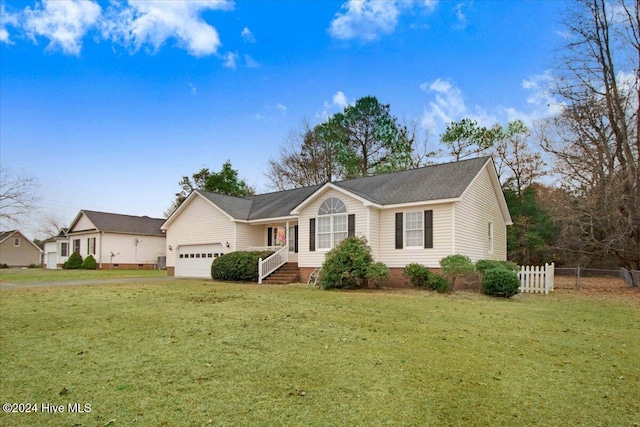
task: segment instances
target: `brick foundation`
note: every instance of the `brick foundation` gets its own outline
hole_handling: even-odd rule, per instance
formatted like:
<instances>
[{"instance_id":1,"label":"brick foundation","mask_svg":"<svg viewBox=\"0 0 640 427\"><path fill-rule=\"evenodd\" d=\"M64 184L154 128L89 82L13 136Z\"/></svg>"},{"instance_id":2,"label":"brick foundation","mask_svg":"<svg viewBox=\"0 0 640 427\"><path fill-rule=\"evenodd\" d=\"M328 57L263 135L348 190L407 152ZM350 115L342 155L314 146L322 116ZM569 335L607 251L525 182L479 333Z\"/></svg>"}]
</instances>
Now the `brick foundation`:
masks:
<instances>
[{"instance_id":1,"label":"brick foundation","mask_svg":"<svg viewBox=\"0 0 640 427\"><path fill-rule=\"evenodd\" d=\"M165 269L167 270L167 276L173 277L174 275L175 277L175 267L169 266Z\"/></svg>"},{"instance_id":2,"label":"brick foundation","mask_svg":"<svg viewBox=\"0 0 640 427\"><path fill-rule=\"evenodd\" d=\"M103 263L97 268L100 270L111 270L109 269L118 270L133 270L137 269L142 270L150 270L156 268L156 264L152 263L143 263L139 264L127 263L115 263L111 264L107 263Z\"/></svg>"},{"instance_id":3,"label":"brick foundation","mask_svg":"<svg viewBox=\"0 0 640 427\"><path fill-rule=\"evenodd\" d=\"M384 283L383 287L404 288L413 287L410 281L403 275L404 268L390 268L390 273L388 281ZM307 283L311 274L315 267L300 267L300 279L302 283ZM440 268L430 268L430 271L441 274Z\"/></svg>"}]
</instances>

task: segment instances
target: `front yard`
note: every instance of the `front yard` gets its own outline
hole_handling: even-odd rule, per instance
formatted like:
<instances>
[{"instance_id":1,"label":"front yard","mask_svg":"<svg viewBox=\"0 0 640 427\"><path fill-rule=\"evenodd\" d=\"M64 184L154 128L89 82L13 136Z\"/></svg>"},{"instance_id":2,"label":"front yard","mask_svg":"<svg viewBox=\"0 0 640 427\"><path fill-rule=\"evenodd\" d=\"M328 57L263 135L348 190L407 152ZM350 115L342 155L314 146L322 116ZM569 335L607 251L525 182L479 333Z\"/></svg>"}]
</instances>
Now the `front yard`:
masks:
<instances>
[{"instance_id":1,"label":"front yard","mask_svg":"<svg viewBox=\"0 0 640 427\"><path fill-rule=\"evenodd\" d=\"M251 425L629 425L640 422L640 300L638 292L627 295L587 295L559 290L550 295L520 295L508 301L469 293L442 295L414 290L363 292L329 292L301 285L273 286L223 284L200 280L179 280L153 284L141 281L135 284L19 289L0 292L0 403L36 403L39 413L1 413L0 425L78 426ZM68 404L91 404L89 413L69 413ZM43 404L64 405L65 413L42 412Z\"/></svg>"},{"instance_id":2,"label":"front yard","mask_svg":"<svg viewBox=\"0 0 640 427\"><path fill-rule=\"evenodd\" d=\"M166 270L66 270L62 269L52 270L40 268L32 269L0 269L0 283L15 283L13 284L26 283L55 282L70 281L108 279L117 278L140 278L163 277L167 276Z\"/></svg>"}]
</instances>

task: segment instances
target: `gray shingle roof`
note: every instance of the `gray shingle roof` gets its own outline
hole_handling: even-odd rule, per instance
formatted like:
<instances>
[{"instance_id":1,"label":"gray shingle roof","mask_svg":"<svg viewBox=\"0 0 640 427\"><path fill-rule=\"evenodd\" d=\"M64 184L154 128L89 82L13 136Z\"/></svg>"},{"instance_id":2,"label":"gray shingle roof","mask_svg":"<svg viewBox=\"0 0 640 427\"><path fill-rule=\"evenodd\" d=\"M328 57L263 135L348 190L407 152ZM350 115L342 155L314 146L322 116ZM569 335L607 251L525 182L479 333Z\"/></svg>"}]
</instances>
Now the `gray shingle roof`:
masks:
<instances>
[{"instance_id":1,"label":"gray shingle roof","mask_svg":"<svg viewBox=\"0 0 640 427\"><path fill-rule=\"evenodd\" d=\"M164 223L164 219L151 218L147 216L134 216L110 213L82 210L81 212L85 214L92 223L96 226L97 230L104 232L111 232L132 234L155 235L164 235L160 227Z\"/></svg>"},{"instance_id":2,"label":"gray shingle roof","mask_svg":"<svg viewBox=\"0 0 640 427\"><path fill-rule=\"evenodd\" d=\"M8 238L14 233L18 230L12 230L10 231L6 231L0 232L0 243L7 239Z\"/></svg>"},{"instance_id":3,"label":"gray shingle roof","mask_svg":"<svg viewBox=\"0 0 640 427\"><path fill-rule=\"evenodd\" d=\"M460 197L487 162L490 161L490 157L482 157L462 161L428 166L420 168L337 182L334 185L371 202L382 205L390 205L415 202L440 200ZM317 185L290 190L251 196L244 198L223 195L199 190L195 190L235 219L244 220L252 220L284 217L289 216L292 210L323 186Z\"/></svg>"}]
</instances>

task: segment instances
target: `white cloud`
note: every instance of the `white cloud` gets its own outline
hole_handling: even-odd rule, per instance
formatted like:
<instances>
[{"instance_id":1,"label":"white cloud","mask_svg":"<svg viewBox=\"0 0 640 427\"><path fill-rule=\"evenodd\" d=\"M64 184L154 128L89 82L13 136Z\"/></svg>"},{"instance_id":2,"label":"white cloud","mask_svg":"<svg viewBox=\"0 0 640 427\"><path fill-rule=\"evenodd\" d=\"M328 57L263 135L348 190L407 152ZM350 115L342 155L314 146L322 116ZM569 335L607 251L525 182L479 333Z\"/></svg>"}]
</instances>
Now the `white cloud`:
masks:
<instances>
[{"instance_id":1,"label":"white cloud","mask_svg":"<svg viewBox=\"0 0 640 427\"><path fill-rule=\"evenodd\" d=\"M275 105L276 110L280 111L282 115L285 115L288 109L286 106L280 103L279 103Z\"/></svg>"},{"instance_id":2,"label":"white cloud","mask_svg":"<svg viewBox=\"0 0 640 427\"><path fill-rule=\"evenodd\" d=\"M236 52L227 52L221 57L224 59L223 66L227 68L236 69L237 67L237 61L240 55Z\"/></svg>"},{"instance_id":3,"label":"white cloud","mask_svg":"<svg viewBox=\"0 0 640 427\"><path fill-rule=\"evenodd\" d=\"M4 4L0 4L0 43L13 44L13 43L10 39L9 33L7 27L8 25L14 26L18 26L18 17L16 14L10 13L7 11Z\"/></svg>"},{"instance_id":4,"label":"white cloud","mask_svg":"<svg viewBox=\"0 0 640 427\"><path fill-rule=\"evenodd\" d=\"M345 95L342 91L338 91L333 97L332 101L334 105L335 105L343 109L349 104Z\"/></svg>"},{"instance_id":5,"label":"white cloud","mask_svg":"<svg viewBox=\"0 0 640 427\"><path fill-rule=\"evenodd\" d=\"M248 68L255 68L259 66L259 65L250 55L246 54L244 56L245 63Z\"/></svg>"},{"instance_id":6,"label":"white cloud","mask_svg":"<svg viewBox=\"0 0 640 427\"><path fill-rule=\"evenodd\" d=\"M258 120L265 120L275 122L281 117L285 117L288 111L288 107L281 103L278 103L274 105L267 105L263 106L261 111L253 115Z\"/></svg>"},{"instance_id":7,"label":"white cloud","mask_svg":"<svg viewBox=\"0 0 640 427\"><path fill-rule=\"evenodd\" d=\"M461 29L465 29L469 24L468 19L462 10L464 6L464 3L460 3L456 5L454 9L457 22L457 23L454 28Z\"/></svg>"},{"instance_id":8,"label":"white cloud","mask_svg":"<svg viewBox=\"0 0 640 427\"><path fill-rule=\"evenodd\" d=\"M108 12L110 18L103 23L103 37L122 43L136 52L143 46L151 46L155 52L169 39L175 39L180 47L185 48L192 56L204 56L216 53L221 44L217 30L202 19L200 14L208 10L230 10L233 6L233 2L225 0L179 1L169 0L150 0L138 1L130 0L128 7L123 7L118 3L113 3Z\"/></svg>"},{"instance_id":9,"label":"white cloud","mask_svg":"<svg viewBox=\"0 0 640 427\"><path fill-rule=\"evenodd\" d=\"M59 48L66 54L78 55L81 51L83 38L90 28L96 24L102 12L101 7L92 1L84 1L76 0L62 1L44 0L33 8L27 7L24 11L24 28L27 34L32 40L36 41L36 35L49 39L48 51Z\"/></svg>"},{"instance_id":10,"label":"white cloud","mask_svg":"<svg viewBox=\"0 0 640 427\"><path fill-rule=\"evenodd\" d=\"M241 32L241 36L244 41L251 43L256 43L256 41L255 37L251 31L248 27L244 27L244 28Z\"/></svg>"},{"instance_id":11,"label":"white cloud","mask_svg":"<svg viewBox=\"0 0 640 427\"><path fill-rule=\"evenodd\" d=\"M188 83L189 88L190 86L191 91L191 95L195 95L197 94L197 90L196 86L189 82Z\"/></svg>"},{"instance_id":12,"label":"white cloud","mask_svg":"<svg viewBox=\"0 0 640 427\"><path fill-rule=\"evenodd\" d=\"M551 93L551 88L554 82L554 77L551 72L547 70L544 73L532 76L528 79L523 80L521 86L525 89L531 92L526 101L529 106L531 106L531 111L525 114L515 110L510 114L515 114L517 118L522 119L525 123L529 124L536 120L554 116L560 114L566 106L566 103L557 100L555 96Z\"/></svg>"},{"instance_id":13,"label":"white cloud","mask_svg":"<svg viewBox=\"0 0 640 427\"><path fill-rule=\"evenodd\" d=\"M425 110L421 121L423 126L432 130L440 129L449 122L460 119L467 114L467 108L464 101L461 90L448 81L439 78L430 83L422 83L419 88L428 94L435 93L435 99L429 102L428 106Z\"/></svg>"}]
</instances>

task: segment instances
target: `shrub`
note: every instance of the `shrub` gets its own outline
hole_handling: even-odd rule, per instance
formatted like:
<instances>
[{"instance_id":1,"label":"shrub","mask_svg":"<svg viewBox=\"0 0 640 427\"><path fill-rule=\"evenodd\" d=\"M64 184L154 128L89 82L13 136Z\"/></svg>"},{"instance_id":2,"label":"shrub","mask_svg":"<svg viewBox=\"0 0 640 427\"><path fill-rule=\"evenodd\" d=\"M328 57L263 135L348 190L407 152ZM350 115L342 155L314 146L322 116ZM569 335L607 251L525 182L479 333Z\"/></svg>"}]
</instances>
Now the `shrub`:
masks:
<instances>
[{"instance_id":1,"label":"shrub","mask_svg":"<svg viewBox=\"0 0 640 427\"><path fill-rule=\"evenodd\" d=\"M69 257L62 267L65 269L77 269L81 268L83 261L82 256L77 252L73 252Z\"/></svg>"},{"instance_id":2,"label":"shrub","mask_svg":"<svg viewBox=\"0 0 640 427\"><path fill-rule=\"evenodd\" d=\"M8 269L9 267L6 263L2 263L1 265L0 263L0 269Z\"/></svg>"},{"instance_id":3,"label":"shrub","mask_svg":"<svg viewBox=\"0 0 640 427\"><path fill-rule=\"evenodd\" d=\"M451 279L452 287L455 287L456 280L460 277L470 276L475 270L474 264L468 256L456 254L448 256L440 260L440 265L445 276Z\"/></svg>"},{"instance_id":4,"label":"shrub","mask_svg":"<svg viewBox=\"0 0 640 427\"><path fill-rule=\"evenodd\" d=\"M274 253L270 251L262 252L248 252L238 251L225 254L213 260L211 267L211 275L214 280L237 281L258 281L258 262L259 258L264 259Z\"/></svg>"},{"instance_id":5,"label":"shrub","mask_svg":"<svg viewBox=\"0 0 640 427\"><path fill-rule=\"evenodd\" d=\"M413 263L406 265L403 271L404 276L408 278L414 286L421 287L428 287L428 282L430 274L428 267L417 263Z\"/></svg>"},{"instance_id":6,"label":"shrub","mask_svg":"<svg viewBox=\"0 0 640 427\"><path fill-rule=\"evenodd\" d=\"M389 271L385 264L379 263L374 263L370 248L367 244L366 239L359 237L349 237L343 241L326 255L318 282L318 285L325 289L337 288L352 289L368 286L368 280L373 280L377 282L384 280L388 277Z\"/></svg>"},{"instance_id":7,"label":"shrub","mask_svg":"<svg viewBox=\"0 0 640 427\"><path fill-rule=\"evenodd\" d=\"M390 271L388 267L384 263L380 262L375 262L368 267L367 274L367 280L377 288L381 287L381 285L387 281L390 275Z\"/></svg>"},{"instance_id":8,"label":"shrub","mask_svg":"<svg viewBox=\"0 0 640 427\"><path fill-rule=\"evenodd\" d=\"M445 293L451 291L451 286L448 280L438 274L434 273L430 273L428 279L428 287L434 290L439 293Z\"/></svg>"},{"instance_id":9,"label":"shrub","mask_svg":"<svg viewBox=\"0 0 640 427\"><path fill-rule=\"evenodd\" d=\"M479 260L475 265L476 270L477 270L484 274L486 270L495 269L505 269L511 271L516 271L518 266L514 263L509 261L487 260Z\"/></svg>"},{"instance_id":10,"label":"shrub","mask_svg":"<svg viewBox=\"0 0 640 427\"><path fill-rule=\"evenodd\" d=\"M39 265L35 264L31 264L27 267L30 269L41 268Z\"/></svg>"},{"instance_id":11,"label":"shrub","mask_svg":"<svg viewBox=\"0 0 640 427\"><path fill-rule=\"evenodd\" d=\"M95 258L92 256L94 255L90 255L85 258L83 262L82 261L81 269L88 269L93 270L97 269L97 264Z\"/></svg>"},{"instance_id":12,"label":"shrub","mask_svg":"<svg viewBox=\"0 0 640 427\"><path fill-rule=\"evenodd\" d=\"M520 282L515 272L510 271L503 267L495 269L491 269L484 272L481 287L481 293L491 296L509 298L519 293Z\"/></svg>"}]
</instances>

